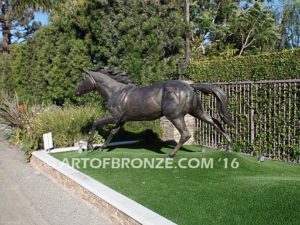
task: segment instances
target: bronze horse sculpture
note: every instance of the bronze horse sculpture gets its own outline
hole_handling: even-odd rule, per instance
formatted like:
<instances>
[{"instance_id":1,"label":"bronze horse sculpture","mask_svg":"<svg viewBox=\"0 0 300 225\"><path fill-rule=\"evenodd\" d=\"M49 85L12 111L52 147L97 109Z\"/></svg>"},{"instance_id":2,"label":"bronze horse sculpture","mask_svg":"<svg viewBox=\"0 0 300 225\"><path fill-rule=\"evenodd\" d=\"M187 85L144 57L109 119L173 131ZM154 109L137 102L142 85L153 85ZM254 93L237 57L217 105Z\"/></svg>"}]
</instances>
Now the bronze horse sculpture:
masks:
<instances>
[{"instance_id":1,"label":"bronze horse sculpture","mask_svg":"<svg viewBox=\"0 0 300 225\"><path fill-rule=\"evenodd\" d=\"M228 102L226 94L219 88L213 85L206 83L201 83L189 84L183 81L175 80L170 80L144 87L139 87L134 85L128 74L116 71L107 67L101 67L95 69L85 70L85 77L79 84L76 90L76 95L80 95L88 93L92 91L98 91L105 101L107 105L110 114L93 123L90 135L88 141L88 149L93 149L93 140L96 127L111 123L116 123L115 127L110 134L101 148L106 148L113 137L126 122L131 121L145 121L154 120L164 116L177 128L181 136L179 141L174 149L169 156L173 158L182 145L191 137L184 120L184 115L189 114L212 125L225 137L228 143L226 148L227 152L231 150L232 139L225 131L220 123L217 119L210 116L202 107L200 98L196 91L200 91L206 94L212 94L216 97L218 109L221 119L230 126L234 126L228 107Z\"/></svg>"}]
</instances>

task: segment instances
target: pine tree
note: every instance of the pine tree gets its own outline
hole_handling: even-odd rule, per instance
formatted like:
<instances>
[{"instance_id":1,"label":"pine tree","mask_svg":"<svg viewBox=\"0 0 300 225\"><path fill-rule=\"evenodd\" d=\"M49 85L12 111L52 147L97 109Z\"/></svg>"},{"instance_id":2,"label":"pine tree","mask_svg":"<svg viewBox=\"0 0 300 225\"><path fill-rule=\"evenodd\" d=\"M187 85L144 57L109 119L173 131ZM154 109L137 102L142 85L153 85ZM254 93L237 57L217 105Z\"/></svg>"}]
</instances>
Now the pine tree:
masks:
<instances>
[{"instance_id":1,"label":"pine tree","mask_svg":"<svg viewBox=\"0 0 300 225\"><path fill-rule=\"evenodd\" d=\"M26 1L10 0L0 0L0 31L2 34L2 40L0 46L0 53L9 53L10 51L9 47L13 41L17 41L21 39L25 40L31 37L32 33L40 27L39 23L33 21L34 19L34 10L41 9L48 9L52 4L52 0L30 0Z\"/></svg>"}]
</instances>

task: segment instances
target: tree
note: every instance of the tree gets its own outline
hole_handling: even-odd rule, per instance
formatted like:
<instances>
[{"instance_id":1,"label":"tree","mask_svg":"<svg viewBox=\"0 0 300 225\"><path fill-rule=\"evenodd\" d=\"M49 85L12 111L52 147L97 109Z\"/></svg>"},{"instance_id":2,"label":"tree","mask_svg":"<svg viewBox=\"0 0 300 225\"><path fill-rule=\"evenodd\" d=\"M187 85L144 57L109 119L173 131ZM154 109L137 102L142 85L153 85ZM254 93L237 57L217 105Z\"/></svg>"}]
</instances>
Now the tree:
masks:
<instances>
[{"instance_id":1,"label":"tree","mask_svg":"<svg viewBox=\"0 0 300 225\"><path fill-rule=\"evenodd\" d=\"M45 10L50 8L53 4L53 0L30 0L26 1L10 0L0 0L0 26L1 24L0 30L2 34L2 39L0 47L0 53L9 53L10 49L9 47L13 41L17 41L20 39L28 39L32 34L35 31L40 27L39 23L33 21L34 19L34 10L43 9Z\"/></svg>"},{"instance_id":2,"label":"tree","mask_svg":"<svg viewBox=\"0 0 300 225\"><path fill-rule=\"evenodd\" d=\"M9 74L6 78L6 87L17 92L23 98L62 105L67 102L74 103L80 101L74 94L74 88L82 76L82 68L90 68L96 65L107 65L130 73L134 81L138 84L147 84L177 77L177 63L184 53L184 35L186 26L183 17L182 0L170 0L165 2L137 0L100 1L88 0L68 0L50 11L50 24L37 31L33 37L24 43L12 46L10 55L11 63Z\"/></svg>"},{"instance_id":3,"label":"tree","mask_svg":"<svg viewBox=\"0 0 300 225\"><path fill-rule=\"evenodd\" d=\"M226 1L222 0L217 0L213 1L194 1L192 5L192 19L194 26L193 42L194 44L193 50L196 55L232 57L232 56L244 54L246 50L256 52L263 51L273 46L276 40L278 31L272 11L265 7L264 3L256 1L244 1L230 0Z\"/></svg>"},{"instance_id":4,"label":"tree","mask_svg":"<svg viewBox=\"0 0 300 225\"><path fill-rule=\"evenodd\" d=\"M286 0L284 1L283 2L283 6L278 9L280 10L277 10L277 16L278 22L280 26L280 37L278 43L278 45L279 49L300 47L300 0Z\"/></svg>"},{"instance_id":5,"label":"tree","mask_svg":"<svg viewBox=\"0 0 300 225\"><path fill-rule=\"evenodd\" d=\"M88 0L85 12L85 18L87 18L88 32L85 40L90 40L91 53L92 61L98 64L113 66L128 72L132 75L136 82L143 84L151 83L163 80L167 78L177 78L177 63L184 53L184 41L186 24L183 17L183 0L155 1L133 0L105 1L96 1Z\"/></svg>"},{"instance_id":6,"label":"tree","mask_svg":"<svg viewBox=\"0 0 300 225\"><path fill-rule=\"evenodd\" d=\"M192 45L193 52L193 57L205 56L212 55L217 55L221 54L225 47L223 45L229 45L229 43L226 43L226 38L230 33L231 22L230 21L236 13L239 1L231 0L228 1L218 0L209 1L205 0L199 1L193 0L191 3L191 19L193 26Z\"/></svg>"},{"instance_id":7,"label":"tree","mask_svg":"<svg viewBox=\"0 0 300 225\"><path fill-rule=\"evenodd\" d=\"M236 38L241 42L238 46L238 55L241 56L247 48L251 47L254 48L263 48L270 45L274 47L277 39L278 33L278 28L275 22L275 18L273 17L272 12L268 9L261 3L256 3L245 11L239 11L236 22L234 25L233 33L237 36Z\"/></svg>"}]
</instances>

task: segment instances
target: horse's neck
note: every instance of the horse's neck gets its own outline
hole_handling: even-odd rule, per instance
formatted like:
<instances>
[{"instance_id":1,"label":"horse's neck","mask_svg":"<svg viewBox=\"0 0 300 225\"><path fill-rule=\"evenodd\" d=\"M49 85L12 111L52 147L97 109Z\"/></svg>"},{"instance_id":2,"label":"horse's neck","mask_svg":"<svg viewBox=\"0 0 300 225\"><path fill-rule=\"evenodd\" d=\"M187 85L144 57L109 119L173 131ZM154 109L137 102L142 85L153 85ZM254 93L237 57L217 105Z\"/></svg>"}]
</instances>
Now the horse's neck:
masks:
<instances>
[{"instance_id":1,"label":"horse's neck","mask_svg":"<svg viewBox=\"0 0 300 225\"><path fill-rule=\"evenodd\" d=\"M106 102L112 95L112 94L126 87L127 85L116 81L113 79L105 75L103 76L99 76L95 77L96 85L97 85L97 89L100 94L104 99Z\"/></svg>"}]
</instances>

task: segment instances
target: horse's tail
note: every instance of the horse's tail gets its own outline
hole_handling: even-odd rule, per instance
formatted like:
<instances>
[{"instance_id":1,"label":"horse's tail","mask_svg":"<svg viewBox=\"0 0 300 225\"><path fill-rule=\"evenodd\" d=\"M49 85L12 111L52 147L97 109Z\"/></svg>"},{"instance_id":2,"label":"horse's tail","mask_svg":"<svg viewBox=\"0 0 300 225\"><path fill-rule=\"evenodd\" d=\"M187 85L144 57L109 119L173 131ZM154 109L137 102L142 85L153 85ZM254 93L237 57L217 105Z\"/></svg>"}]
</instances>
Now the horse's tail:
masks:
<instances>
[{"instance_id":1,"label":"horse's tail","mask_svg":"<svg viewBox=\"0 0 300 225\"><path fill-rule=\"evenodd\" d=\"M220 116L223 121L231 127L233 127L235 126L228 108L228 99L226 95L223 90L218 87L211 84L205 83L199 84L201 83L197 83L195 84L191 84L192 87L196 90L198 90L206 94L213 94L217 99L217 105Z\"/></svg>"}]
</instances>

